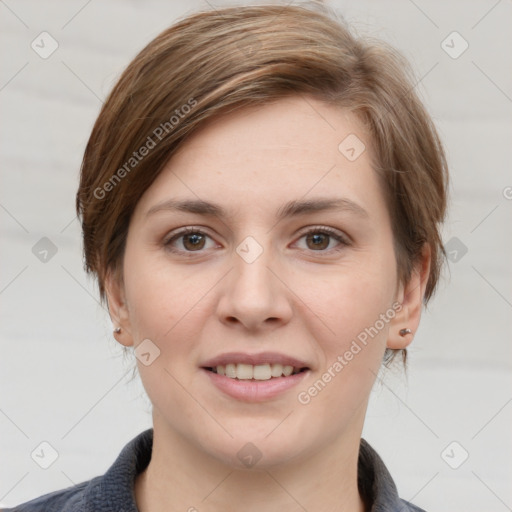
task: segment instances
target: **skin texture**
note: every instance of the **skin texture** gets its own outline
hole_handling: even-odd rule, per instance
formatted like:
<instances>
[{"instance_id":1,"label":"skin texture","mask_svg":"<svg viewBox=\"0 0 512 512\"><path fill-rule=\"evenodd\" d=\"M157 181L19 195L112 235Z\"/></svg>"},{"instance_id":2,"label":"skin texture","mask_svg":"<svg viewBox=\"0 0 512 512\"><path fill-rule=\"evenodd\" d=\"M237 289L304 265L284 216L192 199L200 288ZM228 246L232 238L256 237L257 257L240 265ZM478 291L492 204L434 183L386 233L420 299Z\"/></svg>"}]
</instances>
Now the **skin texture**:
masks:
<instances>
[{"instance_id":1,"label":"skin texture","mask_svg":"<svg viewBox=\"0 0 512 512\"><path fill-rule=\"evenodd\" d=\"M402 327L417 331L430 264L429 246L406 287L398 286L391 225L382 190L370 163L371 139L353 114L309 97L296 96L259 108L236 112L209 122L182 147L137 204L129 229L121 280L110 274L106 284L109 308L114 325L123 329L115 338L123 345L136 347L147 338L160 349L160 355L148 366L137 362L142 382L153 405L154 446L151 464L136 480L135 493L140 512L171 510L256 510L364 511L357 487L357 455L369 396L386 348L406 348L414 335L399 336ZM229 351L254 353L274 351L307 361L311 373L297 386L263 403L247 403L231 398L214 387L200 365L208 359ZM297 400L298 393L308 389L351 345L352 341L390 309L396 300L403 306L350 362L306 405ZM277 221L276 213L287 201L338 196L349 199L366 209L367 219L346 211L311 212ZM225 219L165 209L147 216L150 207L171 198L213 201L224 207L229 214ZM349 161L337 148L347 135L355 133L367 148L355 161ZM250 264L235 250L250 235L264 251ZM236 455L247 442L255 444L262 458L249 470ZM198 227L209 236L198 242L182 237L164 245L181 227ZM332 237L307 238L306 229L329 227L351 242L345 246Z\"/></svg>"}]
</instances>

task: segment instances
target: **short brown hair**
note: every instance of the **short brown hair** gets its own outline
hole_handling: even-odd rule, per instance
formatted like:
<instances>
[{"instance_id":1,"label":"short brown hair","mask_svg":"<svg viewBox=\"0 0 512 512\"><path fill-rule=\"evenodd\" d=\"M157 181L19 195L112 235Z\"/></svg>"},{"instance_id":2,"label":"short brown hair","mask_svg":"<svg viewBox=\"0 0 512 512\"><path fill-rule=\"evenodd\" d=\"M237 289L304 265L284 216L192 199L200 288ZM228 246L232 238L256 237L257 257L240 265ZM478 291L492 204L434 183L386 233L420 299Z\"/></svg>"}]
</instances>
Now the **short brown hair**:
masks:
<instances>
[{"instance_id":1,"label":"short brown hair","mask_svg":"<svg viewBox=\"0 0 512 512\"><path fill-rule=\"evenodd\" d=\"M86 271L97 274L101 299L105 299L104 281L108 271L121 274L123 254L131 216L138 201L181 145L208 120L237 109L266 104L291 95L306 94L328 103L349 109L367 126L371 134L375 157L373 165L381 180L392 222L399 282L406 283L425 243L430 244L432 261L424 298L425 306L437 286L445 254L439 229L446 215L448 172L444 151L432 121L415 92L415 81L407 61L394 49L382 41L357 37L351 33L339 15L326 7L313 2L302 6L269 5L241 6L197 12L181 20L160 34L139 53L124 71L105 102L94 126L83 157L76 207L82 223Z\"/></svg>"}]
</instances>

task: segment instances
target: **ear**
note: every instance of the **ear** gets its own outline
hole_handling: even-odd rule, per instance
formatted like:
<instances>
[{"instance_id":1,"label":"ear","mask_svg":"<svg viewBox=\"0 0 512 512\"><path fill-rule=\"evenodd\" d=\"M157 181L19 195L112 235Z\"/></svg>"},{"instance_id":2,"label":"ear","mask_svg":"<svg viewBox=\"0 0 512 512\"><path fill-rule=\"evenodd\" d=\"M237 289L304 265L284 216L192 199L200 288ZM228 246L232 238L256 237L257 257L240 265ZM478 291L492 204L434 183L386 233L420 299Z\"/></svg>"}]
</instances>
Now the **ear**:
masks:
<instances>
[{"instance_id":1,"label":"ear","mask_svg":"<svg viewBox=\"0 0 512 512\"><path fill-rule=\"evenodd\" d=\"M396 300L402 304L402 308L395 316L390 323L390 326L387 343L387 348L394 349L404 349L411 343L416 332L419 326L423 304L423 300L430 271L431 261L431 250L429 245L425 243L422 250L422 255L419 262L416 265L409 280L405 285L401 283L398 292ZM409 328L412 332L403 336L399 333L401 329Z\"/></svg>"},{"instance_id":2,"label":"ear","mask_svg":"<svg viewBox=\"0 0 512 512\"><path fill-rule=\"evenodd\" d=\"M125 346L131 346L134 344L131 332L130 317L126 301L123 280L119 272L109 270L105 278L104 286L108 304L109 313L115 329L118 327L122 330L118 333L114 333L116 340L121 344Z\"/></svg>"}]
</instances>

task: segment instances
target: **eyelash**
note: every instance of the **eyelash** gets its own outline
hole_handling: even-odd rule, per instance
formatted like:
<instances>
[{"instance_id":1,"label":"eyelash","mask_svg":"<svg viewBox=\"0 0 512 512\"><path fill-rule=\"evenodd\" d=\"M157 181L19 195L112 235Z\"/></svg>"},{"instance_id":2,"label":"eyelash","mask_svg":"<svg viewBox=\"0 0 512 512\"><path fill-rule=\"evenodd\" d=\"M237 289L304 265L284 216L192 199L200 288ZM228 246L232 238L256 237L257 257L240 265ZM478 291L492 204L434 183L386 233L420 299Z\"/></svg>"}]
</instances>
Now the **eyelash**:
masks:
<instances>
[{"instance_id":1,"label":"eyelash","mask_svg":"<svg viewBox=\"0 0 512 512\"><path fill-rule=\"evenodd\" d=\"M351 244L347 237L343 236L333 229L325 226L315 226L302 233L301 234L299 239L311 234L323 234L335 239L336 241L340 243L340 246L336 248L328 250L321 250L317 251L311 250L312 252L323 253L337 252L342 250L345 247L351 245ZM192 256L196 253L204 252L202 250L194 251L178 250L172 247L172 243L186 235L191 234L197 234L211 238L208 233L199 228L192 227L188 227L172 235L171 237L164 240L163 244L168 251L175 253L185 253Z\"/></svg>"}]
</instances>

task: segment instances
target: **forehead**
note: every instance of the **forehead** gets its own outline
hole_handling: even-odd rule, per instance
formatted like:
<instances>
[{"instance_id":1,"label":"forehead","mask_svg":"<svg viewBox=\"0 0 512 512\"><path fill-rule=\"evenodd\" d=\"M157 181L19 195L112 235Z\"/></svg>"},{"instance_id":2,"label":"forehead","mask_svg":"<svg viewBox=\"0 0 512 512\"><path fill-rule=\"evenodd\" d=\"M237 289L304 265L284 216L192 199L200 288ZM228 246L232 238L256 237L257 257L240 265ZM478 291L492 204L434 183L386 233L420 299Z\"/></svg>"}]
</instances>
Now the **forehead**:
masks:
<instances>
[{"instance_id":1,"label":"forehead","mask_svg":"<svg viewBox=\"0 0 512 512\"><path fill-rule=\"evenodd\" d=\"M211 155L239 156L248 159L257 159L266 156L258 152L259 149L293 160L306 156L316 160L321 155L326 154L336 158L340 152L339 144L348 136L353 135L348 141L356 142L360 151L363 140L367 150L370 150L369 133L356 115L343 108L323 102L309 96L302 95L283 98L262 106L248 107L210 119L184 144L180 148L173 158L182 162L194 157L192 153L205 152ZM345 157L350 161L351 156L348 152Z\"/></svg>"},{"instance_id":2,"label":"forehead","mask_svg":"<svg viewBox=\"0 0 512 512\"><path fill-rule=\"evenodd\" d=\"M298 96L284 99L261 107L244 109L212 119L186 141L170 161L141 200L141 207L146 213L157 202L175 196L193 199L213 200L217 203L225 203L242 208L249 201L253 208L275 206L300 198L341 195L360 203L377 203L380 193L376 176L370 164L371 141L367 132L356 116L345 110L309 97Z\"/></svg>"}]
</instances>

